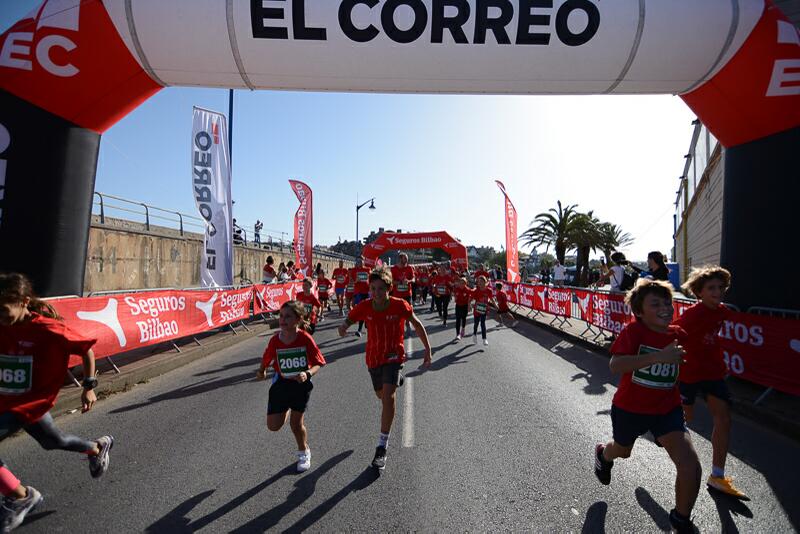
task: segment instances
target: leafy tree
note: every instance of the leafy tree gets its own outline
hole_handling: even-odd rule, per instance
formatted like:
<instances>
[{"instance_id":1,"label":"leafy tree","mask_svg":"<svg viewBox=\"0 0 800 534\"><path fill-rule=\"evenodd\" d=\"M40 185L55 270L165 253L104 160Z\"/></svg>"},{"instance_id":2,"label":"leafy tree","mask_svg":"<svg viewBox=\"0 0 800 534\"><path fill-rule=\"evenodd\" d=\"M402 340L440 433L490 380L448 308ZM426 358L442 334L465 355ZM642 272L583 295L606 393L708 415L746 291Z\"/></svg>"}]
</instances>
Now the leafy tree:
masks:
<instances>
[{"instance_id":1,"label":"leafy tree","mask_svg":"<svg viewBox=\"0 0 800 534\"><path fill-rule=\"evenodd\" d=\"M622 231L621 227L608 222L604 222L599 224L600 241L599 248L604 254L607 264L611 264L610 256L613 251L621 249L631 245L634 241L633 237L629 234Z\"/></svg>"},{"instance_id":2,"label":"leafy tree","mask_svg":"<svg viewBox=\"0 0 800 534\"><path fill-rule=\"evenodd\" d=\"M600 222L593 215L593 210L587 213L578 213L572 219L567 232L568 247L576 249L577 253L576 264L576 284L582 286L587 285L588 281L590 251L595 250L600 246L601 236L599 229Z\"/></svg>"},{"instance_id":3,"label":"leafy tree","mask_svg":"<svg viewBox=\"0 0 800 534\"><path fill-rule=\"evenodd\" d=\"M578 205L569 205L563 208L559 199L557 208L552 208L546 212L538 214L532 222L530 227L520 236L523 246L531 245L535 247L541 245L546 245L548 251L550 246L554 247L556 257L563 265L565 256L569 246L568 233L572 220L578 213L574 210Z\"/></svg>"}]
</instances>

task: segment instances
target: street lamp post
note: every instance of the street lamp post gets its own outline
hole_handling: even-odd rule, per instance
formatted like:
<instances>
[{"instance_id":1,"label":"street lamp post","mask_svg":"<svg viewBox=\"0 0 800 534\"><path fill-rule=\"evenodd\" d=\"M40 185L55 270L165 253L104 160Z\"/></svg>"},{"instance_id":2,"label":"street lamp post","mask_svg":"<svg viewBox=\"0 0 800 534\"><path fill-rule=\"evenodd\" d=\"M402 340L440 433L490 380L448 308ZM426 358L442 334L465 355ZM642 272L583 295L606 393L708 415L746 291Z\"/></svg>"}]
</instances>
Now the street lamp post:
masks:
<instances>
[{"instance_id":1,"label":"street lamp post","mask_svg":"<svg viewBox=\"0 0 800 534\"><path fill-rule=\"evenodd\" d=\"M359 210L364 207L368 203L370 203L369 210L375 210L374 201L374 197L361 204L356 206L356 242L359 243Z\"/></svg>"}]
</instances>

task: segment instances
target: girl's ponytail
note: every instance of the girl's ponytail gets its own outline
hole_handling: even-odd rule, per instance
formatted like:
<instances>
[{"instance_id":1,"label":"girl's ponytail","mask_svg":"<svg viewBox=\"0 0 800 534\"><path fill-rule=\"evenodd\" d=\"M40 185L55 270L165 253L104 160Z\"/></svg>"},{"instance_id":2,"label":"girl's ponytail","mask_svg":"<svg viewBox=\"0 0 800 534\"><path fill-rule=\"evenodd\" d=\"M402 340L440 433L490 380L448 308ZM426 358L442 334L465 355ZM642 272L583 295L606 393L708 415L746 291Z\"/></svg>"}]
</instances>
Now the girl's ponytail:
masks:
<instances>
[{"instance_id":1,"label":"girl's ponytail","mask_svg":"<svg viewBox=\"0 0 800 534\"><path fill-rule=\"evenodd\" d=\"M18 273L0 273L0 301L5 302L23 302L26 298L30 300L27 307L31 311L46 317L59 320L62 319L53 307L48 303L40 299L34 294L31 282L25 275Z\"/></svg>"}]
</instances>

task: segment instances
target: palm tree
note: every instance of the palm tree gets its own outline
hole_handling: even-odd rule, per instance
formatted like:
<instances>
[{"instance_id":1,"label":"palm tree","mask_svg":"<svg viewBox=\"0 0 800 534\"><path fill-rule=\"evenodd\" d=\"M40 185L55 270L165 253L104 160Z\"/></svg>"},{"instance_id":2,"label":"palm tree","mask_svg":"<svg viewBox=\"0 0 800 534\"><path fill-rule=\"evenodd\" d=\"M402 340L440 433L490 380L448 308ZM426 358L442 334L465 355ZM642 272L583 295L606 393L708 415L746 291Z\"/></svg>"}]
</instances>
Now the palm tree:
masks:
<instances>
[{"instance_id":1,"label":"palm tree","mask_svg":"<svg viewBox=\"0 0 800 534\"><path fill-rule=\"evenodd\" d=\"M589 262L589 257L591 250L596 250L599 246L601 242L601 235L599 229L600 221L593 216L593 210L586 213L579 213L574 216L569 227L567 236L569 243L569 248L575 248L577 251L576 274L576 284L582 286L586 285L588 280Z\"/></svg>"},{"instance_id":2,"label":"palm tree","mask_svg":"<svg viewBox=\"0 0 800 534\"><path fill-rule=\"evenodd\" d=\"M599 224L599 231L601 236L599 249L603 251L607 264L610 265L610 256L613 251L621 249L633 244L634 238L629 234L622 231L621 227L611 223L605 222Z\"/></svg>"},{"instance_id":3,"label":"palm tree","mask_svg":"<svg viewBox=\"0 0 800 534\"><path fill-rule=\"evenodd\" d=\"M556 257L560 263L564 264L565 255L569 245L568 234L570 223L576 214L575 209L578 205L569 205L563 209L561 202L557 201L558 209L552 208L546 212L538 214L532 222L530 228L520 235L523 246L531 245L535 247L544 243L549 250L550 244L554 246Z\"/></svg>"}]
</instances>

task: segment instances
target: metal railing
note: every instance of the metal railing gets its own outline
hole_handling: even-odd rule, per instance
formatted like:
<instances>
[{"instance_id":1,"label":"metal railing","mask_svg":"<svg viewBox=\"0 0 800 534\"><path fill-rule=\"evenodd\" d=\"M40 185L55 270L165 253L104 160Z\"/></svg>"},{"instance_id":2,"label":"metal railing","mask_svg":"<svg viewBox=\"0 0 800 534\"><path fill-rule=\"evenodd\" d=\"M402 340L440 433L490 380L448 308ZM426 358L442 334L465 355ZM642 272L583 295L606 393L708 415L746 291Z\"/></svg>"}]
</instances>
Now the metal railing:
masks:
<instances>
[{"instance_id":1,"label":"metal railing","mask_svg":"<svg viewBox=\"0 0 800 534\"><path fill-rule=\"evenodd\" d=\"M143 218L142 224L148 232L152 231L151 223L156 220L161 224L166 224L165 228L178 230L180 236L185 238L187 230L201 234L205 232L206 225L205 220L198 216L164 208L106 193L94 192L97 199L93 204L97 209L101 225L106 223L107 211L112 210L125 214L132 214ZM234 245L270 250L277 250L282 253L290 253L293 249L293 243L287 239L289 232L261 228L259 232L259 243L253 240L248 243L248 228L254 229L251 235L255 235L255 224L237 224L238 228L242 230L242 240L235 239ZM329 259L340 259L352 262L357 258L327 250L316 246L312 249L316 255Z\"/></svg>"}]
</instances>

